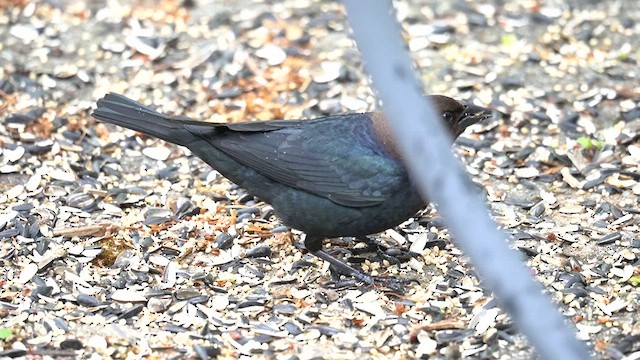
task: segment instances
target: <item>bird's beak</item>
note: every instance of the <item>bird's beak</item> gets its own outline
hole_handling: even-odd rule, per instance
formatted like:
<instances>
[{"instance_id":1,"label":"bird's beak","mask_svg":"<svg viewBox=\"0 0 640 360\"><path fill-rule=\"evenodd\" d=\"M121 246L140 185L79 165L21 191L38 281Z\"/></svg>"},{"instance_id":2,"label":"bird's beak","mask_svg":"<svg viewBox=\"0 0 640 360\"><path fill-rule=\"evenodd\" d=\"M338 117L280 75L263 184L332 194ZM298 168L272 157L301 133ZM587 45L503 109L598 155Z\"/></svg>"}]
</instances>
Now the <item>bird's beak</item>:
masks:
<instances>
[{"instance_id":1,"label":"bird's beak","mask_svg":"<svg viewBox=\"0 0 640 360\"><path fill-rule=\"evenodd\" d=\"M465 129L469 126L492 117L492 111L486 108L472 104L465 104L464 114L458 119L457 125L459 129Z\"/></svg>"}]
</instances>

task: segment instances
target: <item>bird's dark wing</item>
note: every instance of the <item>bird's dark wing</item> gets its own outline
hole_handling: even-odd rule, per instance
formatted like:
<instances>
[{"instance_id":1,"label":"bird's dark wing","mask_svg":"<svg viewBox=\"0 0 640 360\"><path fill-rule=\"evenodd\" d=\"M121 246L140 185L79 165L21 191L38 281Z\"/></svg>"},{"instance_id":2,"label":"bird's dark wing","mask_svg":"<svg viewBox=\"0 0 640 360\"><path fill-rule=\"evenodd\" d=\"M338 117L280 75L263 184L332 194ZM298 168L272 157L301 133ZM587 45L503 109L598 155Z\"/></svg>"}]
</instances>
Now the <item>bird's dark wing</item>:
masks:
<instances>
[{"instance_id":1,"label":"bird's dark wing","mask_svg":"<svg viewBox=\"0 0 640 360\"><path fill-rule=\"evenodd\" d=\"M374 136L369 114L353 114L333 116L312 120L282 120L258 122L228 123L215 123L196 121L186 117L165 115L121 95L109 94L98 102L98 107L92 115L100 120L128 128L188 147L194 152L203 154L207 151L202 141L207 142L238 162L278 182L324 197L342 205L354 207L372 206L382 202L401 184L406 184L406 174L399 162L387 154Z\"/></svg>"},{"instance_id":2,"label":"bird's dark wing","mask_svg":"<svg viewBox=\"0 0 640 360\"><path fill-rule=\"evenodd\" d=\"M331 117L308 121L279 121L233 124L228 124L226 131L218 131L210 134L200 125L186 125L185 128L198 135L235 160L278 182L324 197L338 204L353 207L363 207L376 205L387 199L388 195L406 176L400 163L386 154L376 139L367 114L350 114Z\"/></svg>"}]
</instances>

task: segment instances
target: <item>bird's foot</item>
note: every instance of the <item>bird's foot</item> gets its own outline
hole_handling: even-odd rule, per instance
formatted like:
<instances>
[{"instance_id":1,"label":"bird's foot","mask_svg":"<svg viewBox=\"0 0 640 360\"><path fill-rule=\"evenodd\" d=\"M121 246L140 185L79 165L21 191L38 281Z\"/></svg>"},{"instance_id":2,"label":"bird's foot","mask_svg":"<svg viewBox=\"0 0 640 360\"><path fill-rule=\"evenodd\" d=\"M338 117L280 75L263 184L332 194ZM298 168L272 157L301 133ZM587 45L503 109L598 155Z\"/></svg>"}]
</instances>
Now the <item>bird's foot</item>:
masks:
<instances>
[{"instance_id":1,"label":"bird's foot","mask_svg":"<svg viewBox=\"0 0 640 360\"><path fill-rule=\"evenodd\" d=\"M310 252L321 259L330 263L331 267L339 273L346 276L350 277L350 279L343 280L339 279L333 280L326 284L329 287L341 289L355 286L359 283L362 283L379 288L387 289L399 293L404 293L404 288L407 284L418 280L413 278L407 279L398 279L391 277L387 277L373 276L353 267L346 263L334 257L322 249L316 251Z\"/></svg>"},{"instance_id":2,"label":"bird's foot","mask_svg":"<svg viewBox=\"0 0 640 360\"><path fill-rule=\"evenodd\" d=\"M391 264L397 265L408 261L414 258L419 258L423 256L421 254L404 249L396 248L392 248L382 244L377 240L364 236L360 237L355 237L356 241L366 244L366 248L354 249L354 253L358 255L369 252L376 252L379 257L383 260L387 260Z\"/></svg>"}]
</instances>

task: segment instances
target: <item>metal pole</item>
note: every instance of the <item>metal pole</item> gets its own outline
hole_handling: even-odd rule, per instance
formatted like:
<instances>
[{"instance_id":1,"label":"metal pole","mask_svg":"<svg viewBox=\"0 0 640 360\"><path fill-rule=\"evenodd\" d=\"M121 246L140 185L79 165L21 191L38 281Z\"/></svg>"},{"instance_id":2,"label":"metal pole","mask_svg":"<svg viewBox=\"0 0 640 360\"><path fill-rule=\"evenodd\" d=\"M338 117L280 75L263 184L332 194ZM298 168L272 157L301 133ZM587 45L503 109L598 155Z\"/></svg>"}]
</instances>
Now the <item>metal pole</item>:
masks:
<instances>
[{"instance_id":1,"label":"metal pole","mask_svg":"<svg viewBox=\"0 0 640 360\"><path fill-rule=\"evenodd\" d=\"M481 200L475 195L469 179L458 164L450 150L450 137L422 93L421 85L417 79L410 59L400 36L399 27L391 2L387 0L344 0L354 37L363 56L365 65L382 100L385 112L396 137L399 148L410 172L424 197L435 202L457 244L469 256L488 288L495 293L500 303L531 342L542 359L582 360L590 358L586 346L576 338L558 311L543 293L543 288L532 278L516 253L508 247L503 235L488 215L488 211Z\"/></svg>"}]
</instances>

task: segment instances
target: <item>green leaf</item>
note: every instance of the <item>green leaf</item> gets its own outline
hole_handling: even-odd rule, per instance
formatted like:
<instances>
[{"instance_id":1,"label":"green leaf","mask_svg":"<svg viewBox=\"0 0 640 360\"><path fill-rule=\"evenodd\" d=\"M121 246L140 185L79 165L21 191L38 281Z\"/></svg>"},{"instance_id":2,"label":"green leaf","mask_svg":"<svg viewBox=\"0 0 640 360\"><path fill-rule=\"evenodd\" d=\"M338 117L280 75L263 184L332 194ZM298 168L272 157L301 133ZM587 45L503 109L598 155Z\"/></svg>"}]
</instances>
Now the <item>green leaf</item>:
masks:
<instances>
[{"instance_id":1,"label":"green leaf","mask_svg":"<svg viewBox=\"0 0 640 360\"><path fill-rule=\"evenodd\" d=\"M621 53L617 55L617 60L622 61L628 60L631 56L631 54L627 53Z\"/></svg>"},{"instance_id":2,"label":"green leaf","mask_svg":"<svg viewBox=\"0 0 640 360\"><path fill-rule=\"evenodd\" d=\"M593 144L591 139L587 137L581 137L577 139L577 141L583 148L588 149L592 148Z\"/></svg>"},{"instance_id":3,"label":"green leaf","mask_svg":"<svg viewBox=\"0 0 640 360\"><path fill-rule=\"evenodd\" d=\"M640 277L636 276L631 276L633 277L629 278L628 282L633 284L636 285L640 284Z\"/></svg>"},{"instance_id":4,"label":"green leaf","mask_svg":"<svg viewBox=\"0 0 640 360\"><path fill-rule=\"evenodd\" d=\"M591 141L592 145L596 147L600 150L603 148L603 142L596 139L591 139Z\"/></svg>"},{"instance_id":5,"label":"green leaf","mask_svg":"<svg viewBox=\"0 0 640 360\"><path fill-rule=\"evenodd\" d=\"M513 45L517 42L517 38L515 34L511 33L510 33L502 36L501 41L502 45L508 46L512 46Z\"/></svg>"},{"instance_id":6,"label":"green leaf","mask_svg":"<svg viewBox=\"0 0 640 360\"><path fill-rule=\"evenodd\" d=\"M8 328L0 328L0 340L4 340L12 336L12 330Z\"/></svg>"},{"instance_id":7,"label":"green leaf","mask_svg":"<svg viewBox=\"0 0 640 360\"><path fill-rule=\"evenodd\" d=\"M594 139L587 137L581 137L577 139L577 141L583 148L588 150L593 148L602 149L603 145L604 145L602 141L595 139Z\"/></svg>"}]
</instances>

